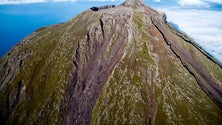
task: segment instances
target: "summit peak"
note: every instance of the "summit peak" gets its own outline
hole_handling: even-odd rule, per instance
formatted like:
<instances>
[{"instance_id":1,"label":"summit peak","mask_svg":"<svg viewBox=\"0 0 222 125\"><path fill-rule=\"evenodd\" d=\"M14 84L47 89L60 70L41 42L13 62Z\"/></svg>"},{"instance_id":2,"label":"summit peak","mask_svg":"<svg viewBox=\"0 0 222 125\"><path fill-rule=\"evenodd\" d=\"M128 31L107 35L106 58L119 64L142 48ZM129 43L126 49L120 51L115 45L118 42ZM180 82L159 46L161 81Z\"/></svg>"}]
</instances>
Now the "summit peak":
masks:
<instances>
[{"instance_id":1,"label":"summit peak","mask_svg":"<svg viewBox=\"0 0 222 125\"><path fill-rule=\"evenodd\" d=\"M143 4L142 0L127 0L122 4L125 6L136 8L137 7L144 6L144 2Z\"/></svg>"}]
</instances>

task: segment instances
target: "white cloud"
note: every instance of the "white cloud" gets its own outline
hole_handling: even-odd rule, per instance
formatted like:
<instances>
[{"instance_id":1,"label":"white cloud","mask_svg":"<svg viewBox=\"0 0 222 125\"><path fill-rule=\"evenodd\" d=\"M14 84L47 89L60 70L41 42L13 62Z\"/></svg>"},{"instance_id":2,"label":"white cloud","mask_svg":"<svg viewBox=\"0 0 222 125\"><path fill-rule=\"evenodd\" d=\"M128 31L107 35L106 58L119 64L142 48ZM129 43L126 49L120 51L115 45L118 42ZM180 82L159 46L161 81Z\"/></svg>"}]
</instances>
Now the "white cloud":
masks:
<instances>
[{"instance_id":1,"label":"white cloud","mask_svg":"<svg viewBox=\"0 0 222 125\"><path fill-rule=\"evenodd\" d=\"M222 12L220 11L197 10L178 10L174 11L170 10L166 10L167 18L168 16L168 21L170 21L176 24L178 24L178 27L191 37L202 47L209 53L215 57L221 62L222 62L222 16Z\"/></svg>"},{"instance_id":2,"label":"white cloud","mask_svg":"<svg viewBox=\"0 0 222 125\"><path fill-rule=\"evenodd\" d=\"M0 0L0 4L23 4L36 3L46 2L46 0Z\"/></svg>"},{"instance_id":3,"label":"white cloud","mask_svg":"<svg viewBox=\"0 0 222 125\"><path fill-rule=\"evenodd\" d=\"M195 7L210 7L210 4L201 0L179 0L178 3L178 4L182 6Z\"/></svg>"},{"instance_id":4,"label":"white cloud","mask_svg":"<svg viewBox=\"0 0 222 125\"><path fill-rule=\"evenodd\" d=\"M148 1L157 2L161 2L161 0L147 0ZM145 2L146 0L142 0Z\"/></svg>"},{"instance_id":5,"label":"white cloud","mask_svg":"<svg viewBox=\"0 0 222 125\"><path fill-rule=\"evenodd\" d=\"M155 2L161 2L161 0L152 0Z\"/></svg>"},{"instance_id":6,"label":"white cloud","mask_svg":"<svg viewBox=\"0 0 222 125\"><path fill-rule=\"evenodd\" d=\"M203 0L201 1L212 3L222 4L222 0Z\"/></svg>"},{"instance_id":7,"label":"white cloud","mask_svg":"<svg viewBox=\"0 0 222 125\"><path fill-rule=\"evenodd\" d=\"M0 5L9 4L26 4L35 3L50 2L71 2L82 1L80 0L0 0ZM87 0L90 1L117 1L115 0Z\"/></svg>"},{"instance_id":8,"label":"white cloud","mask_svg":"<svg viewBox=\"0 0 222 125\"><path fill-rule=\"evenodd\" d=\"M117 1L115 0L88 0L91 1Z\"/></svg>"},{"instance_id":9,"label":"white cloud","mask_svg":"<svg viewBox=\"0 0 222 125\"><path fill-rule=\"evenodd\" d=\"M65 1L70 2L76 2L76 0L53 0L50 2L67 2Z\"/></svg>"}]
</instances>

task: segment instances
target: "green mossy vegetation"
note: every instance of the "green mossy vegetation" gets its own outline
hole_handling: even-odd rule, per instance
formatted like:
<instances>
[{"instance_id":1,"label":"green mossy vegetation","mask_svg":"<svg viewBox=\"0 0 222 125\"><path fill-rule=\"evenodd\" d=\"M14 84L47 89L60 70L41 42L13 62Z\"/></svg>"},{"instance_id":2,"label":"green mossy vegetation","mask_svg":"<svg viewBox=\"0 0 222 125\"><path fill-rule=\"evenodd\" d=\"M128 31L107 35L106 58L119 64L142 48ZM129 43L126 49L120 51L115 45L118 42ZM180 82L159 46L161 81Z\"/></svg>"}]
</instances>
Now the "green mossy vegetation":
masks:
<instances>
[{"instance_id":1,"label":"green mossy vegetation","mask_svg":"<svg viewBox=\"0 0 222 125\"><path fill-rule=\"evenodd\" d=\"M168 51L168 47L166 43L162 43L162 41L155 41L145 32L140 32L139 36L135 37L133 44L128 53L116 67L111 76L97 102L93 110L91 124L104 124L108 123L115 124L140 124L149 123L150 118L154 124L205 124L218 123L221 119L221 111L201 89L194 78L180 62L180 61L173 53ZM134 19L136 26L141 31L143 27L140 24L140 20L138 15L134 13ZM147 47L152 46L152 50ZM207 121L200 119L208 119ZM156 42L151 43L152 40ZM215 116L212 118L208 117ZM202 55L197 55L201 57Z\"/></svg>"},{"instance_id":2,"label":"green mossy vegetation","mask_svg":"<svg viewBox=\"0 0 222 125\"><path fill-rule=\"evenodd\" d=\"M15 116L11 115L8 123L11 124L17 123L20 121L25 124L35 123L37 119L41 119L41 122L46 123L48 122L55 123L55 119L57 119L57 114L59 113L56 107L51 106L59 106L59 101L62 95L61 90L65 88L65 80L66 82L68 72L70 72L71 64L68 64L68 62L64 62L64 60L72 60L73 48L69 48L65 46L60 47L60 42L58 39L59 33L51 34L51 36L49 39L40 39L35 42L42 42L40 46L35 46L34 50L40 50L35 52L33 56L29 58L29 60L25 63L26 67L22 68L14 79L12 83L18 83L18 81L22 80L24 84L23 86L26 86L25 100L20 101L19 105L15 108ZM66 49L67 53L63 56L60 55L61 49L62 48ZM27 120L27 113L30 112ZM38 113L43 112L42 115ZM22 118L20 120L15 118ZM24 111L24 106L26 107ZM47 118L50 117L50 119Z\"/></svg>"},{"instance_id":3,"label":"green mossy vegetation","mask_svg":"<svg viewBox=\"0 0 222 125\"><path fill-rule=\"evenodd\" d=\"M129 52L131 56L126 55L114 70L113 74L107 83L95 106L93 110L91 122L92 125L97 124L107 124L105 123L114 124L139 124L148 123L148 115L149 110L147 107L148 98L147 83L143 82L143 79L141 75L143 73L137 70L141 68L147 69L147 65L155 63L149 54L147 45L145 40L143 40L143 44L138 43L138 41L134 41L133 44L135 44L137 49L134 48L130 48Z\"/></svg>"},{"instance_id":4,"label":"green mossy vegetation","mask_svg":"<svg viewBox=\"0 0 222 125\"><path fill-rule=\"evenodd\" d=\"M30 37L26 38L29 42L27 44L23 45L20 44L16 50L9 57L5 57L5 60L12 57L20 54L25 51L27 52L27 57L23 60L24 64L23 65L4 91L4 94L1 94L0 106L3 107L7 105L7 98L16 87L19 81L22 81L22 89L26 92L21 94L21 98L10 116L7 121L7 124L33 124L37 123L42 124L63 124L65 119L61 117L62 110L61 107L62 102L61 101L65 93L66 87L66 82L73 66L73 58L77 45L77 43L87 35L87 27L81 27L86 22L90 25L92 25L96 19L89 21L80 21L80 22L72 20L66 23L52 26L40 29L35 31ZM82 18L81 16L77 16L75 20ZM94 16L88 12L86 12L87 15ZM1 66L5 62L1 60Z\"/></svg>"},{"instance_id":5,"label":"green mossy vegetation","mask_svg":"<svg viewBox=\"0 0 222 125\"><path fill-rule=\"evenodd\" d=\"M141 31L143 27L143 25L140 14L138 12L134 12L133 19L136 24L137 28Z\"/></svg>"}]
</instances>

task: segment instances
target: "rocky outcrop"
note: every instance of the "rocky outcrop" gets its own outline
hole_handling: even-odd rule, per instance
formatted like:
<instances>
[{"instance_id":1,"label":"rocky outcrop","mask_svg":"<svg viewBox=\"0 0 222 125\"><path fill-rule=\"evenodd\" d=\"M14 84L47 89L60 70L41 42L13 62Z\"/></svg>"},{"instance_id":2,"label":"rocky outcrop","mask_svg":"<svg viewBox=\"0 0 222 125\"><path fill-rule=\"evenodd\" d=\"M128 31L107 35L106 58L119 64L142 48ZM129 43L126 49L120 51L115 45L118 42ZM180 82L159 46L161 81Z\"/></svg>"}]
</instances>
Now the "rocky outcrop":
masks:
<instances>
[{"instance_id":1,"label":"rocky outcrop","mask_svg":"<svg viewBox=\"0 0 222 125\"><path fill-rule=\"evenodd\" d=\"M124 13L127 15L122 15L117 13L114 14L110 13L110 15L101 13L101 14L97 22L89 30L87 36L86 41L82 41L78 42L77 48L74 54L75 56L73 60L76 69L71 73L73 74L72 79L68 84L67 91L68 98L67 103L68 104L67 111L68 115L67 116L66 124L89 124L91 116L92 110L104 85L112 72L115 66L123 56L128 43L130 41L131 25L132 16L129 15L129 13ZM119 37L120 33L123 36Z\"/></svg>"},{"instance_id":2,"label":"rocky outcrop","mask_svg":"<svg viewBox=\"0 0 222 125\"><path fill-rule=\"evenodd\" d=\"M215 101L220 108L222 108L222 91L219 87L218 89L218 85L215 80L212 76L208 75L208 73L204 71L205 70L201 67L204 67L200 61L199 63L197 59L192 57L194 55L189 51L183 51L182 46L175 44L175 42L168 36L170 36L169 34L165 34L164 30L161 26L161 24L156 24L156 23L154 20L153 23L162 35L164 39L170 47L171 49L174 53L180 60L183 65L195 78L202 89ZM184 41L184 39L181 35L180 38L181 36ZM209 56L204 55L207 57ZM188 41L186 40L185 40L186 42ZM220 66L219 63L218 66Z\"/></svg>"},{"instance_id":3,"label":"rocky outcrop","mask_svg":"<svg viewBox=\"0 0 222 125\"><path fill-rule=\"evenodd\" d=\"M0 61L0 124L91 124L183 124L219 124L222 120L221 100L222 80L222 70L220 64L192 41L189 37L173 29L166 20L166 15L162 12L157 11L144 5L141 0L127 0L122 4L113 8L109 8L98 11L87 10L66 23L51 26L39 29L13 47Z\"/></svg>"},{"instance_id":4,"label":"rocky outcrop","mask_svg":"<svg viewBox=\"0 0 222 125\"><path fill-rule=\"evenodd\" d=\"M122 5L122 6L134 8L143 7L146 5L140 0L126 0Z\"/></svg>"}]
</instances>

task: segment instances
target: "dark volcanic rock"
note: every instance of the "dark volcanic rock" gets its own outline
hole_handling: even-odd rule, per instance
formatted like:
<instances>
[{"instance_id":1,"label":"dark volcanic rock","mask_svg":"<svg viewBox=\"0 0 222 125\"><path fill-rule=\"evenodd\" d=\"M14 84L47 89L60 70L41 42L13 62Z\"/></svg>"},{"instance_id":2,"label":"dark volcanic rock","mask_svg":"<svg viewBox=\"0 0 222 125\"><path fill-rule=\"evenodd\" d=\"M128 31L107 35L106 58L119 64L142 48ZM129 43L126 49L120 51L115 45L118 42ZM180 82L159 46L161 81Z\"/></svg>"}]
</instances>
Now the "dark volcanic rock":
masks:
<instances>
[{"instance_id":1,"label":"dark volcanic rock","mask_svg":"<svg viewBox=\"0 0 222 125\"><path fill-rule=\"evenodd\" d=\"M0 61L0 124L74 124L78 125L97 124L205 124L220 124L222 120L222 72L221 65L203 50L196 45L194 41L185 35L173 29L171 25L166 21L166 15L162 12L157 11L144 5L140 0L127 0L122 4L113 8L104 9L97 11L87 10L66 23L51 26L39 29L13 47Z\"/></svg>"}]
</instances>

